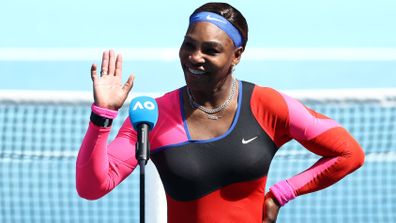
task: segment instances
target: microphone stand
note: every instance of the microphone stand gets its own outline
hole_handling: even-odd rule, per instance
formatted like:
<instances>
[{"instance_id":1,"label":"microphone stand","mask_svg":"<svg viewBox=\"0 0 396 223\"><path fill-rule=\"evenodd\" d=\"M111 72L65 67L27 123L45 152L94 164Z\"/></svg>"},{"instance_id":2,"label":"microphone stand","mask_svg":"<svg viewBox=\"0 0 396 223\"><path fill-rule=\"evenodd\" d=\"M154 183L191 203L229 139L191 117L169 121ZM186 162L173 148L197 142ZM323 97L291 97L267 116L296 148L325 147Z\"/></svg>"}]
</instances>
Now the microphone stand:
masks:
<instances>
[{"instance_id":1,"label":"microphone stand","mask_svg":"<svg viewBox=\"0 0 396 223\"><path fill-rule=\"evenodd\" d=\"M140 223L144 223L145 221L145 166L146 162L145 160L141 160L139 161L140 173Z\"/></svg>"},{"instance_id":2,"label":"microphone stand","mask_svg":"<svg viewBox=\"0 0 396 223\"><path fill-rule=\"evenodd\" d=\"M145 124L147 123L143 123L138 126L139 131L137 131L138 133L138 139L136 143L136 158L138 162L140 169L140 223L144 223L145 221L145 164L146 166L148 159L149 161L150 148L148 138L149 125Z\"/></svg>"}]
</instances>

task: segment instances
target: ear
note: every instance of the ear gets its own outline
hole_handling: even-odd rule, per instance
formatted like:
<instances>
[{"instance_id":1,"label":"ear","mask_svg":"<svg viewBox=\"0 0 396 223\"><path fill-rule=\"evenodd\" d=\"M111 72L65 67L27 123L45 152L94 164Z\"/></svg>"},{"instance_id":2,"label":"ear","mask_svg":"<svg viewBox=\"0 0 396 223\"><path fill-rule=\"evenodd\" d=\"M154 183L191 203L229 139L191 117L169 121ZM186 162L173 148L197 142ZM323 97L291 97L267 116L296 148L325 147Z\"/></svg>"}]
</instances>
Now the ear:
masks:
<instances>
[{"instance_id":1,"label":"ear","mask_svg":"<svg viewBox=\"0 0 396 223\"><path fill-rule=\"evenodd\" d=\"M240 61L242 54L244 50L244 49L242 46L237 48L234 51L234 58L232 63L234 66L238 64Z\"/></svg>"}]
</instances>

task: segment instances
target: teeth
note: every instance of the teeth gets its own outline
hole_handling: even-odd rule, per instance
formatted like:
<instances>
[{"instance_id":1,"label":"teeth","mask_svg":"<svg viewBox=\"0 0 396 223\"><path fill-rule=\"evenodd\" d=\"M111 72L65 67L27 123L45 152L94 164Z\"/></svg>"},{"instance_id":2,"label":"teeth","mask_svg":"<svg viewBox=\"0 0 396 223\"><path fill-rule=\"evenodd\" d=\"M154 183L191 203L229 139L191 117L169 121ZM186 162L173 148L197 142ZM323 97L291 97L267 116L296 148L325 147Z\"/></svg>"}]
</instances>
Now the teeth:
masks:
<instances>
[{"instance_id":1,"label":"teeth","mask_svg":"<svg viewBox=\"0 0 396 223\"><path fill-rule=\"evenodd\" d=\"M193 74L197 75L201 75L205 73L205 71L190 69L192 68L188 68L189 71Z\"/></svg>"}]
</instances>

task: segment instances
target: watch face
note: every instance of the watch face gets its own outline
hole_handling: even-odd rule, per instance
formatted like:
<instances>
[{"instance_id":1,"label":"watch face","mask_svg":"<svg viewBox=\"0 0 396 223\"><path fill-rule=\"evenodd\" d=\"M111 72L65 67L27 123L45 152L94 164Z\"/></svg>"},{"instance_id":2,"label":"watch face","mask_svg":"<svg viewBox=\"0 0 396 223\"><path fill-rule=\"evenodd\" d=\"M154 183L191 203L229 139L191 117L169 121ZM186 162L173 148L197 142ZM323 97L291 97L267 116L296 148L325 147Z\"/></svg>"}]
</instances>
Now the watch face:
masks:
<instances>
[{"instance_id":1,"label":"watch face","mask_svg":"<svg viewBox=\"0 0 396 223\"><path fill-rule=\"evenodd\" d=\"M105 119L103 125L104 123L104 127L107 127L111 124L110 119L106 119L108 118Z\"/></svg>"}]
</instances>

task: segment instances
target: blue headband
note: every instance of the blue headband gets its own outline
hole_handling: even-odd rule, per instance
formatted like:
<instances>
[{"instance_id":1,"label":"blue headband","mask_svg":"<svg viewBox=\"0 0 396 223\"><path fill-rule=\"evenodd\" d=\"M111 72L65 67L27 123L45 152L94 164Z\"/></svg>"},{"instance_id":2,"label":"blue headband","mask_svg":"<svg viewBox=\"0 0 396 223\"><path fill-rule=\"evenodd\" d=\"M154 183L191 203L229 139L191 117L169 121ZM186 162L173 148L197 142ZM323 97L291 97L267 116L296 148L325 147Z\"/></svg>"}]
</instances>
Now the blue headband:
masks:
<instances>
[{"instance_id":1,"label":"blue headband","mask_svg":"<svg viewBox=\"0 0 396 223\"><path fill-rule=\"evenodd\" d=\"M218 14L210 12L198 12L200 13L193 14L190 18L190 25L196 22L209 22L215 25L219 28L223 30L232 40L235 46L238 47L242 46L242 37L237 28L225 18Z\"/></svg>"}]
</instances>

